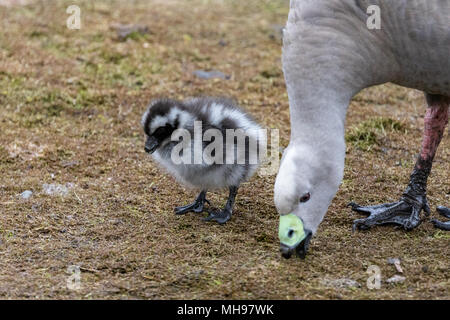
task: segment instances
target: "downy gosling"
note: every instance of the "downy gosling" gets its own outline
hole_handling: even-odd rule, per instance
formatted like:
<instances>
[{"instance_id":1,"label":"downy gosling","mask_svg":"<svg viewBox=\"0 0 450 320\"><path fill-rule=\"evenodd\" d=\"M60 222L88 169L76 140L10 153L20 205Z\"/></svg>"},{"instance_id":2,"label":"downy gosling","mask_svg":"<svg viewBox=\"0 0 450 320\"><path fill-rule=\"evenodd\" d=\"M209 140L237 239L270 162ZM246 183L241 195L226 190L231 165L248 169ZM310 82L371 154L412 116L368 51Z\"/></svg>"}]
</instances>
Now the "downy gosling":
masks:
<instances>
[{"instance_id":1,"label":"downy gosling","mask_svg":"<svg viewBox=\"0 0 450 320\"><path fill-rule=\"evenodd\" d=\"M202 97L181 101L169 99L158 99L151 102L142 118L142 125L146 136L145 151L153 156L154 160L181 183L188 187L192 187L201 191L193 203L175 208L175 214L180 215L190 212L200 213L204 211L204 204L209 202L206 198L207 191L229 188L229 196L224 208L219 211L209 211L205 221L215 221L221 224L226 223L231 217L238 189L241 183L247 180L255 173L262 159L260 152L265 149L266 137L260 125L248 114L239 108L233 101L224 98Z\"/></svg>"}]
</instances>

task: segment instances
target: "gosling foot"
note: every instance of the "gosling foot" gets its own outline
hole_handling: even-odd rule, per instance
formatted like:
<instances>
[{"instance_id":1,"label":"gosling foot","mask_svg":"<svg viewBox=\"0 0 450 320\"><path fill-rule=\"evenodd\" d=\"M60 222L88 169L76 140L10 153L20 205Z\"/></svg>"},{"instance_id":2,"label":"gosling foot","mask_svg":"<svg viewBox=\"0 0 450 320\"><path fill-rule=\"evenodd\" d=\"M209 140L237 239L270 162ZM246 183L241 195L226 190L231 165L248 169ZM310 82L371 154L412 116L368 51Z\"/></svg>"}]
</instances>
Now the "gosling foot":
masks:
<instances>
[{"instance_id":1,"label":"gosling foot","mask_svg":"<svg viewBox=\"0 0 450 320\"><path fill-rule=\"evenodd\" d=\"M201 191L196 200L191 204L186 205L184 206L176 207L175 210L175 214L178 215L183 215L189 212L191 212L200 213L204 211L204 206L205 202L209 204L209 202L206 198L206 191Z\"/></svg>"},{"instance_id":2,"label":"gosling foot","mask_svg":"<svg viewBox=\"0 0 450 320\"><path fill-rule=\"evenodd\" d=\"M220 224L224 224L231 219L232 213L232 211L225 208L225 209L217 211L211 211L207 217L202 220L207 221L215 221L219 223Z\"/></svg>"},{"instance_id":3,"label":"gosling foot","mask_svg":"<svg viewBox=\"0 0 450 320\"><path fill-rule=\"evenodd\" d=\"M233 206L234 206L235 200L237 193L238 188L234 186L233 186L229 188L229 196L227 202L223 210L217 211L211 211L207 217L202 220L207 221L215 221L219 223L220 224L224 224L229 220L231 219Z\"/></svg>"}]
</instances>

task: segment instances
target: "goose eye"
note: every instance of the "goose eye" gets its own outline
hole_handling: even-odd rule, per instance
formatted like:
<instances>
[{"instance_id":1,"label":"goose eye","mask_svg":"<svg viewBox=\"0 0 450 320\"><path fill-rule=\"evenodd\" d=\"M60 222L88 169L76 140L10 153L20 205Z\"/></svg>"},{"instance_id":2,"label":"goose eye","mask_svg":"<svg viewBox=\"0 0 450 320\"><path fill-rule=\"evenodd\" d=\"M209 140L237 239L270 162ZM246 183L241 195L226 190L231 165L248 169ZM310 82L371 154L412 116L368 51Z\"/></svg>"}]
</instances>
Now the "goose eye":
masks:
<instances>
[{"instance_id":1,"label":"goose eye","mask_svg":"<svg viewBox=\"0 0 450 320\"><path fill-rule=\"evenodd\" d=\"M299 202L303 203L307 202L310 198L310 194L309 192L300 197Z\"/></svg>"}]
</instances>

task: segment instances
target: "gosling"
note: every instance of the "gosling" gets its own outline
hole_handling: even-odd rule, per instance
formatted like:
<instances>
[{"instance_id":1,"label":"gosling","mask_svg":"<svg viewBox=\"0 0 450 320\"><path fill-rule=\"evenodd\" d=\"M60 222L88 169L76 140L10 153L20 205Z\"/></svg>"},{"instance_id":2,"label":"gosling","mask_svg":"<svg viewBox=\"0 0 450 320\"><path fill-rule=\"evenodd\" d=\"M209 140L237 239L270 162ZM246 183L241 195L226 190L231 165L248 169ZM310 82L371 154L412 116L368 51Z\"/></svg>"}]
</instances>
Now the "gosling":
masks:
<instances>
[{"instance_id":1,"label":"gosling","mask_svg":"<svg viewBox=\"0 0 450 320\"><path fill-rule=\"evenodd\" d=\"M207 191L229 188L229 196L224 209L217 211L207 211L209 215L202 220L209 221L215 221L222 225L231 218L237 192L241 183L249 179L256 171L262 160L261 151L265 150L266 136L260 125L248 114L241 109L231 100L224 98L201 97L181 101L169 99L158 99L151 102L142 118L142 125L146 136L145 151L153 156L154 160L181 183L188 187L193 187L201 191L193 203L175 208L175 214L181 215L191 212L200 213L204 211L204 205L209 202L206 198Z\"/></svg>"}]
</instances>

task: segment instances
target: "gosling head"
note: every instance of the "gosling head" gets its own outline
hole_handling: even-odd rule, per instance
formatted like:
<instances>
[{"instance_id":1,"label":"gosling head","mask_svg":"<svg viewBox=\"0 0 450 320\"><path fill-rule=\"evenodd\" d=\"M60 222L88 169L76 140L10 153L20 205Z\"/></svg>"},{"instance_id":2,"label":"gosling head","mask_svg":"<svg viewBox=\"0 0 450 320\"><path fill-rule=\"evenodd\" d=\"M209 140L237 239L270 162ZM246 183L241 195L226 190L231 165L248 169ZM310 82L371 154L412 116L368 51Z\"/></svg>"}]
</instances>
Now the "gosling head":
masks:
<instances>
[{"instance_id":1,"label":"gosling head","mask_svg":"<svg viewBox=\"0 0 450 320\"><path fill-rule=\"evenodd\" d=\"M146 136L144 151L150 154L154 152L159 148L163 146L169 142L173 132L177 129L183 126L186 122L189 115L183 108L182 103L178 101L169 99L159 99L151 102L147 110L143 115L141 122Z\"/></svg>"}]
</instances>

